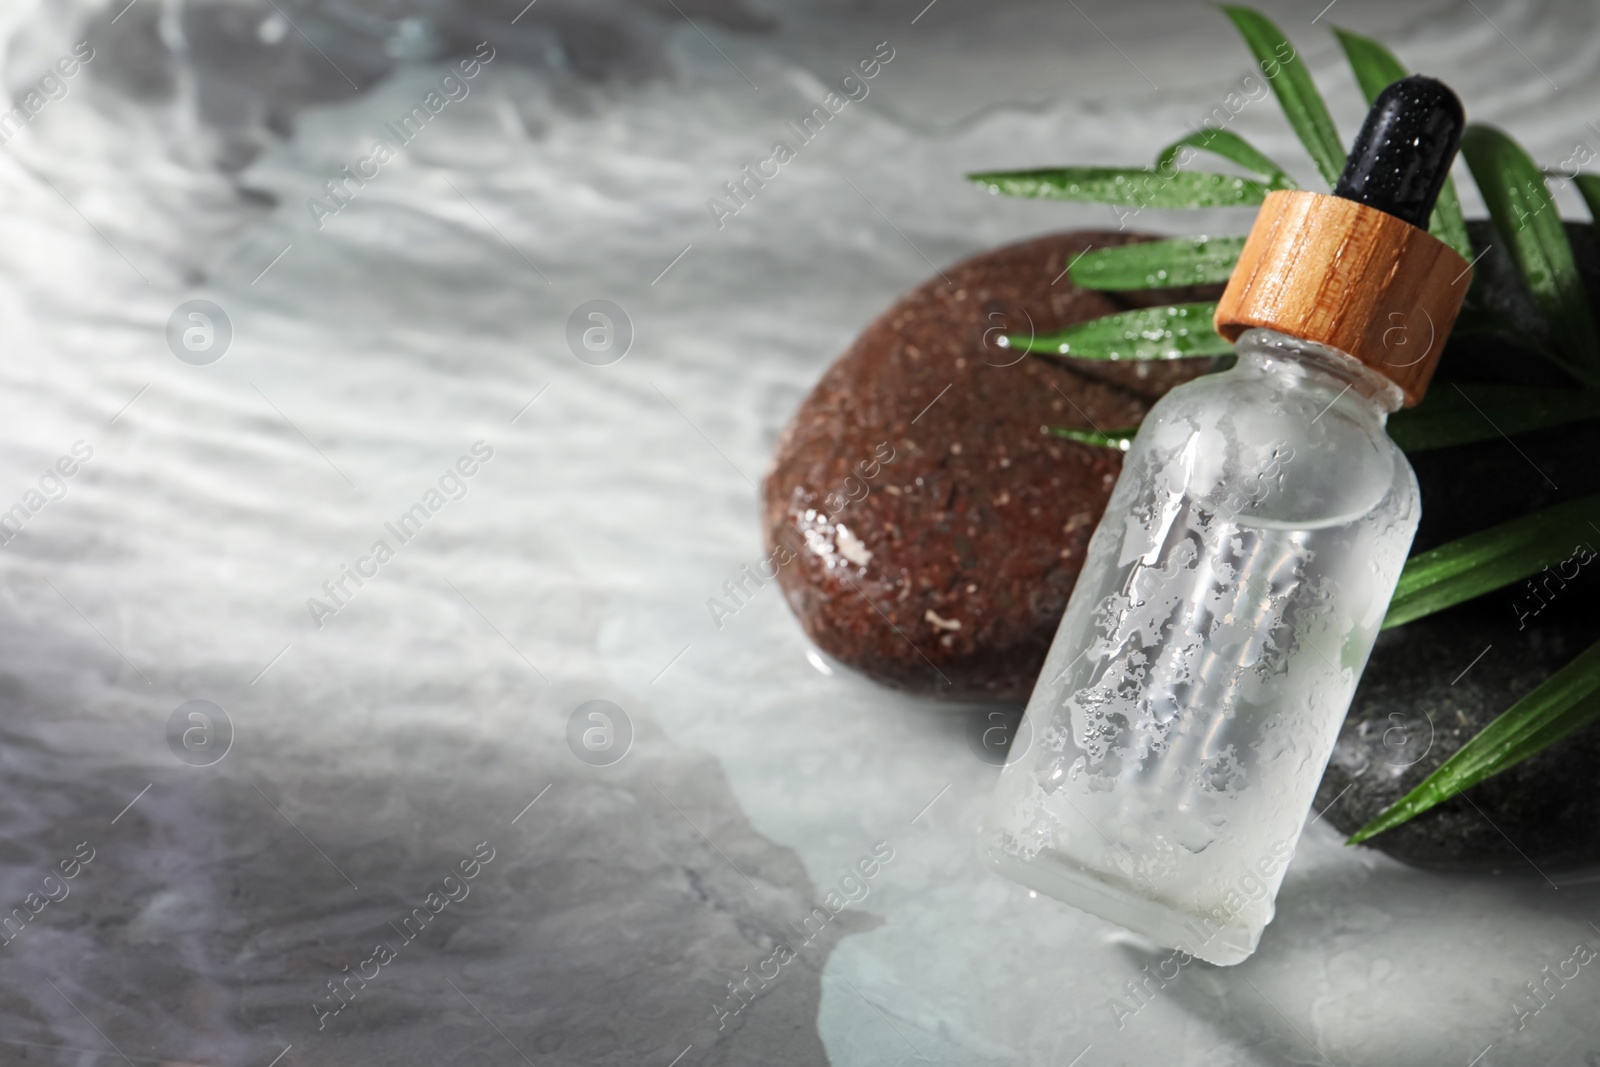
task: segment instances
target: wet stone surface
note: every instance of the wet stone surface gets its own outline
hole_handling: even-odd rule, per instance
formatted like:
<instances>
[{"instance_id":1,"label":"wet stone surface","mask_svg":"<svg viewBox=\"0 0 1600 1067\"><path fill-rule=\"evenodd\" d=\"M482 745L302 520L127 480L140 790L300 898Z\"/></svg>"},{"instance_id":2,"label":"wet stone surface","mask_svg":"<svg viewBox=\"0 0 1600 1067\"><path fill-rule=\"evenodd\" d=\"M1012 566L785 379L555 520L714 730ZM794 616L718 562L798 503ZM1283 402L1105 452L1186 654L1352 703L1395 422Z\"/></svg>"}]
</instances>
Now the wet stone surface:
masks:
<instances>
[{"instance_id":1,"label":"wet stone surface","mask_svg":"<svg viewBox=\"0 0 1600 1067\"><path fill-rule=\"evenodd\" d=\"M778 570L785 593L811 639L829 655L877 680L904 690L957 700L1024 701L1033 685L1121 463L1120 452L1051 436L1051 427L1109 430L1136 424L1165 389L1202 373L1210 361L1112 365L1023 355L996 343L1007 332L1044 334L1133 305L1132 298L1077 289L1062 274L1070 261L1088 248L1126 244L1131 235L1083 231L1045 236L968 259L922 284L879 316L824 376L785 429L764 487L764 533L770 550L786 545L799 562ZM1139 304L1195 297L1171 292L1139 294Z\"/></svg>"}]
</instances>

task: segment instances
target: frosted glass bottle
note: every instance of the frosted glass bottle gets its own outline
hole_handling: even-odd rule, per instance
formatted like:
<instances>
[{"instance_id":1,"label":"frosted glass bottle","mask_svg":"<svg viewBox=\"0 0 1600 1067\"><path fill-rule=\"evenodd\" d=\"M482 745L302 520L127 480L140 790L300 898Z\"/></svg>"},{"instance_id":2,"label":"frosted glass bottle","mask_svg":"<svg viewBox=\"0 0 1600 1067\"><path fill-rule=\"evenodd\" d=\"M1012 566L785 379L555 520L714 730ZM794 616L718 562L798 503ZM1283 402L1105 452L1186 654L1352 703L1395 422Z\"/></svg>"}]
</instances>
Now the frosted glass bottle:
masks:
<instances>
[{"instance_id":1,"label":"frosted glass bottle","mask_svg":"<svg viewBox=\"0 0 1600 1067\"><path fill-rule=\"evenodd\" d=\"M1240 337L1236 367L1176 388L1153 407L1134 440L1026 712L1031 740L1004 767L982 836L982 850L991 866L1017 881L1215 964L1235 963L1250 955L1274 912L1274 899L1406 557L1419 517L1419 494L1411 466L1384 431L1387 415L1402 405L1402 392L1392 381L1342 352L1262 328Z\"/></svg>"}]
</instances>

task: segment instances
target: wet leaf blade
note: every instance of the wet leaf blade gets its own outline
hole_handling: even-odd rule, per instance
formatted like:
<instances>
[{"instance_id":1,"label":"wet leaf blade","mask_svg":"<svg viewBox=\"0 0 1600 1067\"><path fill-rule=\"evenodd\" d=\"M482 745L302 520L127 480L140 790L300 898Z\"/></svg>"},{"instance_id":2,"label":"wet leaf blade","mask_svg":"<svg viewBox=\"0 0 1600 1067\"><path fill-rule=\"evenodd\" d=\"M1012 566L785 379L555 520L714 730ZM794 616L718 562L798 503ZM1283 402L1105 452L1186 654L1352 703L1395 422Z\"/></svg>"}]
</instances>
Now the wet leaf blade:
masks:
<instances>
[{"instance_id":1,"label":"wet leaf blade","mask_svg":"<svg viewBox=\"0 0 1600 1067\"><path fill-rule=\"evenodd\" d=\"M1076 441L1084 444L1115 449L1119 451L1126 452L1138 430L1138 426L1132 426L1103 431L1095 430L1082 430L1059 427L1052 428L1050 432L1054 436Z\"/></svg>"},{"instance_id":2,"label":"wet leaf blade","mask_svg":"<svg viewBox=\"0 0 1600 1067\"><path fill-rule=\"evenodd\" d=\"M1346 153L1326 104L1311 78L1304 61L1277 25L1264 15L1248 7L1224 4L1223 9L1244 38L1292 127L1330 187L1336 182L1345 165Z\"/></svg>"},{"instance_id":3,"label":"wet leaf blade","mask_svg":"<svg viewBox=\"0 0 1600 1067\"><path fill-rule=\"evenodd\" d=\"M1600 417L1600 391L1499 385L1452 385L1435 387L1418 406L1392 414L1387 425L1391 437L1408 454L1555 427Z\"/></svg>"},{"instance_id":4,"label":"wet leaf blade","mask_svg":"<svg viewBox=\"0 0 1600 1067\"><path fill-rule=\"evenodd\" d=\"M1409 73L1388 48L1374 39L1345 30L1336 28L1335 32L1354 72L1361 90L1369 105L1391 84L1406 77ZM1430 218L1429 231L1470 262L1474 255L1468 237L1453 180L1447 177Z\"/></svg>"},{"instance_id":5,"label":"wet leaf blade","mask_svg":"<svg viewBox=\"0 0 1600 1067\"><path fill-rule=\"evenodd\" d=\"M1334 32L1352 68L1364 97L1370 106L1379 94L1393 82L1403 79L1409 73L1387 47L1372 38L1336 27Z\"/></svg>"},{"instance_id":6,"label":"wet leaf blade","mask_svg":"<svg viewBox=\"0 0 1600 1067\"><path fill-rule=\"evenodd\" d=\"M1430 218L1429 232L1448 245L1471 264L1476 254L1473 249L1468 235L1453 178L1447 177L1441 188Z\"/></svg>"},{"instance_id":7,"label":"wet leaf blade","mask_svg":"<svg viewBox=\"0 0 1600 1067\"><path fill-rule=\"evenodd\" d=\"M1204 128L1178 140L1164 148L1158 156L1154 166L1158 172L1169 173L1176 172L1178 155L1185 146L1213 153L1239 165L1262 179L1270 189L1295 189L1299 187L1282 167L1248 143L1244 138L1229 130Z\"/></svg>"},{"instance_id":8,"label":"wet leaf blade","mask_svg":"<svg viewBox=\"0 0 1600 1067\"><path fill-rule=\"evenodd\" d=\"M1591 387L1600 387L1600 341L1566 233L1543 173L1517 144L1497 128L1470 123L1462 140L1462 153L1485 200L1497 236L1505 244L1536 305L1551 324L1562 350L1561 367Z\"/></svg>"},{"instance_id":9,"label":"wet leaf blade","mask_svg":"<svg viewBox=\"0 0 1600 1067\"><path fill-rule=\"evenodd\" d=\"M1515 582L1566 561L1589 562L1578 558L1580 549L1586 549L1591 560L1600 541L1600 494L1594 494L1537 512L1467 536L1412 557L1406 562L1382 626L1385 630L1444 609Z\"/></svg>"},{"instance_id":10,"label":"wet leaf blade","mask_svg":"<svg viewBox=\"0 0 1600 1067\"><path fill-rule=\"evenodd\" d=\"M1572 177L1585 204L1591 215L1592 223L1600 229L1600 176L1579 174Z\"/></svg>"},{"instance_id":11,"label":"wet leaf blade","mask_svg":"<svg viewBox=\"0 0 1600 1067\"><path fill-rule=\"evenodd\" d=\"M1251 179L1211 172L1179 171L1165 174L1149 168L1066 167L1015 171L972 173L968 179L987 188L991 193L1022 198L1045 199L1139 207L1168 208L1209 208L1259 205L1271 189Z\"/></svg>"},{"instance_id":12,"label":"wet leaf blade","mask_svg":"<svg viewBox=\"0 0 1600 1067\"><path fill-rule=\"evenodd\" d=\"M1115 360L1150 360L1224 355L1233 352L1233 346L1214 332L1212 322L1216 306L1215 302L1199 302L1136 310L1103 317L1076 325L1058 333L1027 338L1012 334L1006 338L1008 345L1032 352L1065 355L1076 358Z\"/></svg>"},{"instance_id":13,"label":"wet leaf blade","mask_svg":"<svg viewBox=\"0 0 1600 1067\"><path fill-rule=\"evenodd\" d=\"M1594 644L1495 719L1410 792L1352 835L1346 844L1356 844L1403 823L1489 777L1521 762L1600 716L1600 643Z\"/></svg>"},{"instance_id":14,"label":"wet leaf blade","mask_svg":"<svg viewBox=\"0 0 1600 1067\"><path fill-rule=\"evenodd\" d=\"M1245 238L1236 236L1218 237L1201 236L1146 242L1084 253L1069 267L1072 282L1085 289L1122 290L1226 282L1243 248Z\"/></svg>"}]
</instances>

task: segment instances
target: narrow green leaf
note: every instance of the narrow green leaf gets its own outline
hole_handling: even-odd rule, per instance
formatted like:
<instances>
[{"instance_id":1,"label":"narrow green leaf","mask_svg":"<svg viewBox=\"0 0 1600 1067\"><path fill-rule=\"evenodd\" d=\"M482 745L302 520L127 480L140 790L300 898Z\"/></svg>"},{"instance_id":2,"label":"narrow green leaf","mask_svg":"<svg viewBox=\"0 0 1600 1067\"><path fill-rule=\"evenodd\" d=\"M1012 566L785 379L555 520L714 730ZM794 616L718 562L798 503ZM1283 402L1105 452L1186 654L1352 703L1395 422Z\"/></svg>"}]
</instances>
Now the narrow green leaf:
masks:
<instances>
[{"instance_id":1,"label":"narrow green leaf","mask_svg":"<svg viewBox=\"0 0 1600 1067\"><path fill-rule=\"evenodd\" d=\"M1383 44L1373 39L1346 30L1335 28L1335 32L1352 67L1364 96L1370 105L1383 90L1409 73ZM1467 234L1453 180L1447 177L1438 197L1430 222L1430 232L1470 261L1474 255Z\"/></svg>"},{"instance_id":2,"label":"narrow green leaf","mask_svg":"<svg viewBox=\"0 0 1600 1067\"><path fill-rule=\"evenodd\" d=\"M1462 152L1487 205L1497 235L1508 249L1537 306L1551 324L1563 353L1558 365L1587 385L1600 388L1600 342L1563 224L1541 171L1518 145L1500 130L1481 124L1469 124L1462 141Z\"/></svg>"},{"instance_id":3,"label":"narrow green leaf","mask_svg":"<svg viewBox=\"0 0 1600 1067\"><path fill-rule=\"evenodd\" d=\"M1594 494L1506 522L1448 543L1407 560L1382 625L1386 630L1515 582L1561 563L1575 559L1584 548L1592 559L1596 551L1588 543L1600 543L1600 494ZM1566 581L1573 575L1562 576L1558 568L1555 580Z\"/></svg>"},{"instance_id":4,"label":"narrow green leaf","mask_svg":"<svg viewBox=\"0 0 1600 1067\"><path fill-rule=\"evenodd\" d=\"M1391 84L1406 77L1409 73L1387 47L1372 38L1336 27L1334 31L1351 65L1362 93L1369 105L1374 102L1378 95Z\"/></svg>"},{"instance_id":5,"label":"narrow green leaf","mask_svg":"<svg viewBox=\"0 0 1600 1067\"><path fill-rule=\"evenodd\" d=\"M1388 433L1405 452L1414 453L1513 435L1600 417L1600 391L1500 385L1452 385L1448 387L1436 386L1418 406L1389 416Z\"/></svg>"},{"instance_id":6,"label":"narrow green leaf","mask_svg":"<svg viewBox=\"0 0 1600 1067\"><path fill-rule=\"evenodd\" d=\"M1147 242L1083 253L1070 267L1070 277L1074 284L1089 289L1122 290L1191 285L1227 281L1244 245L1245 237L1216 237L1198 236Z\"/></svg>"},{"instance_id":7,"label":"narrow green leaf","mask_svg":"<svg viewBox=\"0 0 1600 1067\"><path fill-rule=\"evenodd\" d=\"M1203 208L1259 205L1270 188L1247 178L1210 172L1175 171L1164 173L1153 169L1100 167L1070 167L1006 172L969 173L968 179L987 188L992 193L1015 197L1060 200L1155 208Z\"/></svg>"},{"instance_id":8,"label":"narrow green leaf","mask_svg":"<svg viewBox=\"0 0 1600 1067\"><path fill-rule=\"evenodd\" d=\"M1600 176L1580 174L1574 176L1574 180L1595 225L1600 229Z\"/></svg>"},{"instance_id":9,"label":"narrow green leaf","mask_svg":"<svg viewBox=\"0 0 1600 1067\"><path fill-rule=\"evenodd\" d=\"M1493 775L1511 767L1600 716L1600 643L1594 644L1485 727L1419 785L1351 836L1346 843L1355 845L1404 822Z\"/></svg>"},{"instance_id":10,"label":"narrow green leaf","mask_svg":"<svg viewBox=\"0 0 1600 1067\"><path fill-rule=\"evenodd\" d=\"M1311 78L1303 60L1275 23L1257 11L1243 6L1224 5L1223 10L1240 31L1256 60L1262 75L1271 87L1292 127L1330 187L1336 182L1346 163L1346 153L1325 103Z\"/></svg>"},{"instance_id":11,"label":"narrow green leaf","mask_svg":"<svg viewBox=\"0 0 1600 1067\"><path fill-rule=\"evenodd\" d=\"M1212 322L1216 306L1214 302L1171 305L1120 313L1082 323L1056 334L1025 338L1008 334L1006 343L1030 352L1068 355L1076 358L1116 360L1149 360L1221 355L1233 352L1233 345L1215 333Z\"/></svg>"},{"instance_id":12,"label":"narrow green leaf","mask_svg":"<svg viewBox=\"0 0 1600 1067\"><path fill-rule=\"evenodd\" d=\"M1470 263L1476 256L1470 241L1453 179L1447 176L1441 188L1430 218L1429 232L1449 246Z\"/></svg>"},{"instance_id":13,"label":"narrow green leaf","mask_svg":"<svg viewBox=\"0 0 1600 1067\"><path fill-rule=\"evenodd\" d=\"M1104 431L1088 430L1079 430L1059 427L1050 429L1051 435L1072 440L1088 445L1112 448L1123 452L1127 452L1139 427L1133 426Z\"/></svg>"},{"instance_id":14,"label":"narrow green leaf","mask_svg":"<svg viewBox=\"0 0 1600 1067\"><path fill-rule=\"evenodd\" d=\"M1226 129L1203 128L1165 147L1157 158L1154 166L1157 171L1164 173L1174 173L1179 165L1177 157L1186 146L1211 152L1239 165L1263 179L1270 189L1295 189L1299 186L1279 165L1259 151L1238 135Z\"/></svg>"}]
</instances>

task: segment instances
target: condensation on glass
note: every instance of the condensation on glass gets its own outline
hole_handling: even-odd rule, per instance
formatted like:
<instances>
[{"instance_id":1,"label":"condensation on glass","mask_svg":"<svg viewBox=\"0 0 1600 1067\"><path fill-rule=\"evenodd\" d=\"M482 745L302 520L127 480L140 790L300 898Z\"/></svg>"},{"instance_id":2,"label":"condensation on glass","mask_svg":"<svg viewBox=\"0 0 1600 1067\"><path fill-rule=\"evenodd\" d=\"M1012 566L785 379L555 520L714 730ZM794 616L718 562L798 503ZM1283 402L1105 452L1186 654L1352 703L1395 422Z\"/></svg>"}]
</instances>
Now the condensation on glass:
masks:
<instances>
[{"instance_id":1,"label":"condensation on glass","mask_svg":"<svg viewBox=\"0 0 1600 1067\"><path fill-rule=\"evenodd\" d=\"M1412 469L1383 427L1403 398L1395 384L1340 351L1257 328L1241 337L1236 367L1174 389L1154 407L1135 438L1026 712L1031 740L1003 769L982 836L982 851L993 868L1026 885L1216 964L1236 963L1251 954L1273 913L1275 896L1403 565L1419 518L1418 489Z\"/></svg>"}]
</instances>

